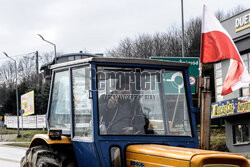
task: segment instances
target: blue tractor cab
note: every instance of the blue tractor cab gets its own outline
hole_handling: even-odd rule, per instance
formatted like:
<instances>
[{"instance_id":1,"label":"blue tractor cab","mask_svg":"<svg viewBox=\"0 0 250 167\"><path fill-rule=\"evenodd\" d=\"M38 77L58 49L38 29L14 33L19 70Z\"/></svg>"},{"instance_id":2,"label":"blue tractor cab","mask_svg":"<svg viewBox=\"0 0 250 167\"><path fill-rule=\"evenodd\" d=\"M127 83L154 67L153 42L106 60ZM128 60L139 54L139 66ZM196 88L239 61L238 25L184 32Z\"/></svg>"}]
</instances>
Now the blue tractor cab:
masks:
<instances>
[{"instance_id":1,"label":"blue tractor cab","mask_svg":"<svg viewBox=\"0 0 250 167\"><path fill-rule=\"evenodd\" d=\"M125 164L125 152L127 146L132 144L151 143L165 145L198 148L198 143L195 119L190 90L190 86L188 76L188 68L189 64L181 63L167 62L152 60L130 59L106 58L99 58L95 57L77 61L59 64L52 66L53 74L51 93L48 111L48 129L61 129L63 135L71 137L72 144L79 166L111 166L114 161L114 157L119 153L121 164Z\"/></svg>"},{"instance_id":2,"label":"blue tractor cab","mask_svg":"<svg viewBox=\"0 0 250 167\"><path fill-rule=\"evenodd\" d=\"M89 58L56 64L51 66L52 74L51 88L47 116L47 126L49 133L47 136L37 135L32 139L30 149L43 145L55 151L58 147L62 148L71 147L68 152L63 154L65 156L69 154L76 159L73 166L124 166L131 162L126 162L126 150L128 146L140 144L152 144L170 146L193 148L198 148L198 139L196 129L195 117L189 81L188 68L190 64L155 60L93 57ZM26 155L23 159L21 164L31 161Z\"/></svg>"}]
</instances>

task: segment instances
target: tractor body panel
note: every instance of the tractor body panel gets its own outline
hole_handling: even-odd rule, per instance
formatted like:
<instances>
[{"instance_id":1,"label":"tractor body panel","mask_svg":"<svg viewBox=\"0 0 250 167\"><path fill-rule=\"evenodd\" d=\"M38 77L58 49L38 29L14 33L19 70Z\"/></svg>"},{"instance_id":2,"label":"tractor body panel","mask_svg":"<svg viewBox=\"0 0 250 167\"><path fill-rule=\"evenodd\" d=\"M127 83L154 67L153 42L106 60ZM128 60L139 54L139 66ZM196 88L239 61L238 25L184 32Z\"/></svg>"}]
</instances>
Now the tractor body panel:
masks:
<instances>
[{"instance_id":1,"label":"tractor body panel","mask_svg":"<svg viewBox=\"0 0 250 167\"><path fill-rule=\"evenodd\" d=\"M101 164L105 164L103 159L99 155L99 151L95 144L96 143L90 142L91 143L78 141L73 141L73 146L76 157L78 164L78 166L104 166Z\"/></svg>"},{"instance_id":2,"label":"tractor body panel","mask_svg":"<svg viewBox=\"0 0 250 167\"><path fill-rule=\"evenodd\" d=\"M147 167L148 166L153 166L157 167L164 166L184 166L182 167L189 166L193 167L204 166L236 166L247 167L248 163L247 159L240 155L236 154L219 152L215 151L211 151L196 149L184 148L168 146L149 144L145 145L132 145L127 147L126 157L126 161L127 166L136 166L135 164Z\"/></svg>"}]
</instances>

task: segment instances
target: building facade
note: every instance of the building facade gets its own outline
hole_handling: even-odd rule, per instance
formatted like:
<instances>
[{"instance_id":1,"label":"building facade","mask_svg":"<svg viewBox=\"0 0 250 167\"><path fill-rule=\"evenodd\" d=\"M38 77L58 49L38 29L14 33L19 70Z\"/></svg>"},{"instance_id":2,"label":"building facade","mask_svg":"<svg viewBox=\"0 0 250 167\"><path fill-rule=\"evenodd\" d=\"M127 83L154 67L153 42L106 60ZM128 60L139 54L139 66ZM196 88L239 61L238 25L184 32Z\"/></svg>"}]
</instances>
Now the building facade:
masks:
<instances>
[{"instance_id":1,"label":"building facade","mask_svg":"<svg viewBox=\"0 0 250 167\"><path fill-rule=\"evenodd\" d=\"M241 55L244 62L248 69L249 72L250 70L250 9L249 9L245 11L227 19L221 22L223 26L228 32L232 38ZM233 92L225 96L221 96L222 86L223 83L226 76L229 65L229 60L228 60L217 63L216 62L214 69L215 69L215 73L216 101L221 101L230 99L243 96L249 95L250 90L249 86Z\"/></svg>"},{"instance_id":2,"label":"building facade","mask_svg":"<svg viewBox=\"0 0 250 167\"><path fill-rule=\"evenodd\" d=\"M215 85L215 94L216 102L212 104L212 119L224 118L225 122L226 140L227 148L232 152L250 152L250 95L250 89L249 85L245 87L235 91L225 96L221 96L222 89L223 83L225 79L229 65L230 61L229 60L225 60L214 65ZM250 8L221 22L223 26L228 32L233 40L240 53L241 57L250 73Z\"/></svg>"}]
</instances>

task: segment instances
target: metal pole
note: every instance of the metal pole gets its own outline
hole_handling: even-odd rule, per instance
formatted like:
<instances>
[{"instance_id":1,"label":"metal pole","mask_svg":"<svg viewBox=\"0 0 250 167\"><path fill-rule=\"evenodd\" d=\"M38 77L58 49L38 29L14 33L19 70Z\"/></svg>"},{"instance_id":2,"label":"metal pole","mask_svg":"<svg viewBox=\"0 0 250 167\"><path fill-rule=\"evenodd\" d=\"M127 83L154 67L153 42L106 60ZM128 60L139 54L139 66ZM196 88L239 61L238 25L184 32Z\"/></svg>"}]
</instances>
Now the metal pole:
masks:
<instances>
[{"instance_id":1,"label":"metal pole","mask_svg":"<svg viewBox=\"0 0 250 167\"><path fill-rule=\"evenodd\" d=\"M18 128L17 126L18 130L18 137L20 137L19 121L19 103L18 92L17 77L17 64L15 59L14 62L15 60L16 74L16 97L17 101L16 99L17 103L16 101L17 105L17 115L18 119L17 117L17 122Z\"/></svg>"},{"instance_id":2,"label":"metal pole","mask_svg":"<svg viewBox=\"0 0 250 167\"><path fill-rule=\"evenodd\" d=\"M36 59L35 57L36 61L36 73L38 76L39 72L39 64L38 55L38 51L35 52Z\"/></svg>"},{"instance_id":3,"label":"metal pole","mask_svg":"<svg viewBox=\"0 0 250 167\"><path fill-rule=\"evenodd\" d=\"M57 63L57 59L56 50L56 45L53 43L43 38L45 37L41 36L43 35L37 34L42 40L54 46L55 62L56 63Z\"/></svg>"},{"instance_id":4,"label":"metal pole","mask_svg":"<svg viewBox=\"0 0 250 167\"><path fill-rule=\"evenodd\" d=\"M184 43L184 17L183 4L183 0L181 0L181 6L182 20L182 57L185 57Z\"/></svg>"},{"instance_id":5,"label":"metal pole","mask_svg":"<svg viewBox=\"0 0 250 167\"><path fill-rule=\"evenodd\" d=\"M36 77L37 85L38 87L40 82L38 81L40 81L39 78L39 62L38 55L38 51L35 52L36 66Z\"/></svg>"},{"instance_id":6,"label":"metal pole","mask_svg":"<svg viewBox=\"0 0 250 167\"><path fill-rule=\"evenodd\" d=\"M22 139L23 137L23 133L24 135L23 130L23 116L21 114L22 120Z\"/></svg>"},{"instance_id":7,"label":"metal pole","mask_svg":"<svg viewBox=\"0 0 250 167\"><path fill-rule=\"evenodd\" d=\"M17 72L18 74L17 69L17 64L16 60L10 57L9 57L7 53L3 52L5 56L9 58L15 62L15 66L16 76L16 102L17 116L17 123L18 135L16 136L20 137L19 120L19 103L18 92L17 77Z\"/></svg>"},{"instance_id":8,"label":"metal pole","mask_svg":"<svg viewBox=\"0 0 250 167\"><path fill-rule=\"evenodd\" d=\"M55 65L57 63L57 59L56 50L56 46L57 45L53 44L54 45L54 49L55 59Z\"/></svg>"}]
</instances>

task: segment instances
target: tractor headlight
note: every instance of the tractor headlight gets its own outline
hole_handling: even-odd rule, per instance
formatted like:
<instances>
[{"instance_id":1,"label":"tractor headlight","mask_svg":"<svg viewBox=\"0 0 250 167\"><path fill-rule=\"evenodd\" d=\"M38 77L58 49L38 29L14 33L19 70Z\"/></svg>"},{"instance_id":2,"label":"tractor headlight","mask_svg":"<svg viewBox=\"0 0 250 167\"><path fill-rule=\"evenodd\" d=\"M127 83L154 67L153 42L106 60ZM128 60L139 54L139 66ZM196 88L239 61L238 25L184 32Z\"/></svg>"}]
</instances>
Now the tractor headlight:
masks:
<instances>
[{"instance_id":1,"label":"tractor headlight","mask_svg":"<svg viewBox=\"0 0 250 167\"><path fill-rule=\"evenodd\" d=\"M49 131L49 135L50 139L55 140L61 140L62 130L60 129L50 129Z\"/></svg>"}]
</instances>

